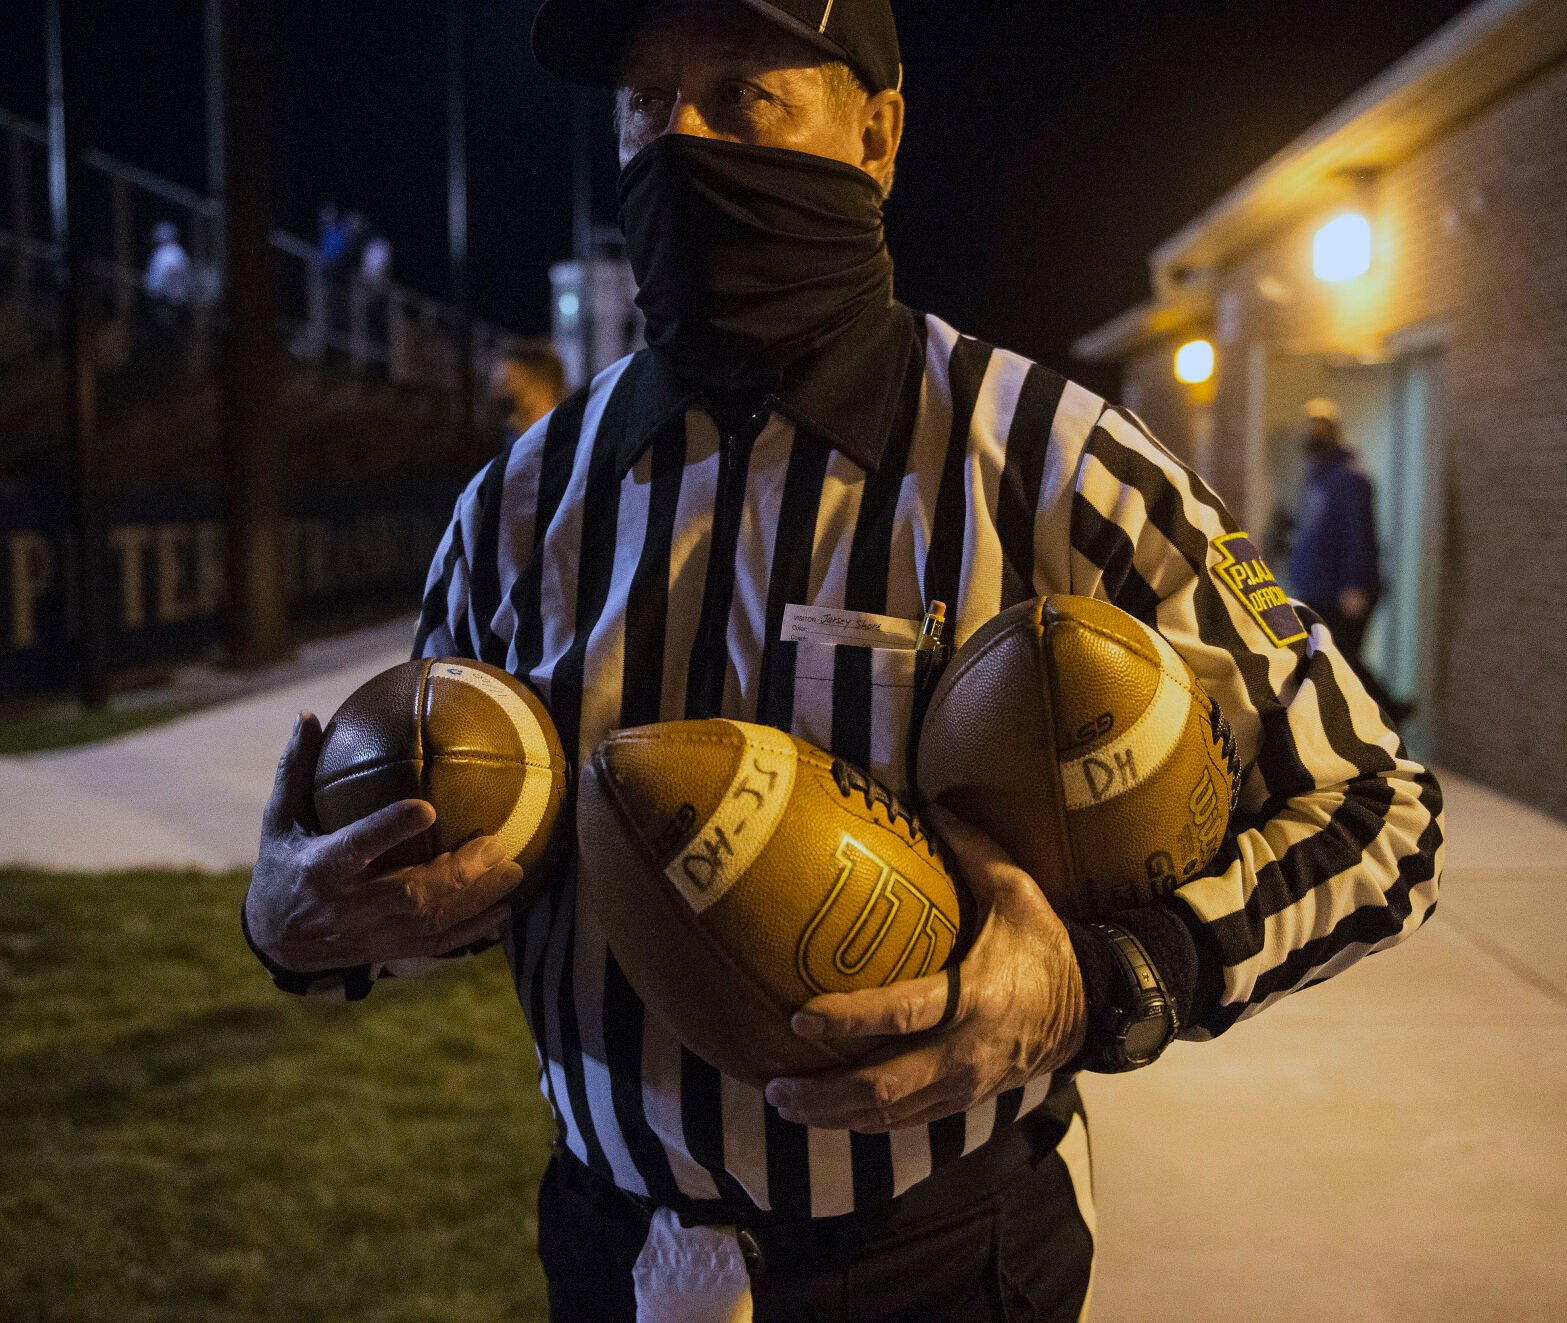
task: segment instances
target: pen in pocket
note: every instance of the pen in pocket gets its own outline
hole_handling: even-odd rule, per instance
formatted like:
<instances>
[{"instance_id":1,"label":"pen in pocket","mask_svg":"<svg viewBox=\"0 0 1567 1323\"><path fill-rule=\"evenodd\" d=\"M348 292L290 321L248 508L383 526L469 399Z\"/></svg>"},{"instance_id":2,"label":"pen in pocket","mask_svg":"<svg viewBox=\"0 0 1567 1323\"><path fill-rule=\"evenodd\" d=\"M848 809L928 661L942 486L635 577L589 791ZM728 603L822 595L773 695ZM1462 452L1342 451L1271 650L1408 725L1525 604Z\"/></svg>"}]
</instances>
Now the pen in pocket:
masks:
<instances>
[{"instance_id":1,"label":"pen in pocket","mask_svg":"<svg viewBox=\"0 0 1567 1323\"><path fill-rule=\"evenodd\" d=\"M917 652L928 652L936 649L940 644L945 622L946 604L939 600L932 600L923 618L915 647Z\"/></svg>"},{"instance_id":2,"label":"pen in pocket","mask_svg":"<svg viewBox=\"0 0 1567 1323\"><path fill-rule=\"evenodd\" d=\"M906 744L908 784L912 796L917 800L915 776L918 749L924 714L934 687L949 657L951 646L943 642L946 613L946 604L939 600L932 600L923 618L915 647L915 682L909 736Z\"/></svg>"},{"instance_id":3,"label":"pen in pocket","mask_svg":"<svg viewBox=\"0 0 1567 1323\"><path fill-rule=\"evenodd\" d=\"M940 647L945 621L946 604L939 600L932 600L923 617L915 646L915 675L917 688L924 689Z\"/></svg>"}]
</instances>

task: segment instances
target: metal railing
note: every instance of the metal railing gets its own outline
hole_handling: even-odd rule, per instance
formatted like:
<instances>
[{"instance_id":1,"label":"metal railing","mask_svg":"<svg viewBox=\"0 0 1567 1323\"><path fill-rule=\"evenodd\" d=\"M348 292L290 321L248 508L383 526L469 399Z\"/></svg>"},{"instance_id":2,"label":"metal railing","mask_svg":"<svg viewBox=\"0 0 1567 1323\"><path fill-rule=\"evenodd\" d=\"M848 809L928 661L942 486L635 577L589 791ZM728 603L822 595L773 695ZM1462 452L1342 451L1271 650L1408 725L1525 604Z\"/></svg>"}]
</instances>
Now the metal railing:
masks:
<instances>
[{"instance_id":1,"label":"metal railing","mask_svg":"<svg viewBox=\"0 0 1567 1323\"><path fill-rule=\"evenodd\" d=\"M454 392L459 384L460 314L457 308L394 281L369 283L353 272L335 273L323 268L315 243L277 229L271 233L289 352L311 363L331 358L354 376L378 374L393 382L426 384ZM191 261L190 351L199 365L213 361L216 310L221 294L221 207L215 200L96 149L84 151L86 196L77 203L78 214L93 218L94 251L91 271L101 290L107 323L100 341L109 369L127 352L143 286L148 237L158 221L174 221ZM47 307L60 254L49 226L47 176L48 137L44 127L0 108L6 204L0 222L0 311L9 307L9 324L0 324L0 358L37 342L53 309ZM470 371L474 383L484 384L495 361L519 341L515 334L485 321L474 322ZM474 389L469 398L481 403L484 390Z\"/></svg>"}]
</instances>

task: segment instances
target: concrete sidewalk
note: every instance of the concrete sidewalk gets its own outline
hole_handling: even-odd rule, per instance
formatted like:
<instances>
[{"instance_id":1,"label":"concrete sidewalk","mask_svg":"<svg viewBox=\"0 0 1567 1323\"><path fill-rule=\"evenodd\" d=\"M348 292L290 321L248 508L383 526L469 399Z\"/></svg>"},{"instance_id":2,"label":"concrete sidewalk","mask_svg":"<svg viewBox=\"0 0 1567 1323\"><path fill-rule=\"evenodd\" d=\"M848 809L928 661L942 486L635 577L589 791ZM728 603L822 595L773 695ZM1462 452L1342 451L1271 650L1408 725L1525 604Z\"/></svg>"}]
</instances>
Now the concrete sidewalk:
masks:
<instances>
[{"instance_id":1,"label":"concrete sidewalk","mask_svg":"<svg viewBox=\"0 0 1567 1323\"><path fill-rule=\"evenodd\" d=\"M1210 1044L1178 1044L1155 1069L1121 1078L1088 1077L1101 1239L1095 1318L1153 1323L1297 1323L1426 1320L1560 1323L1567 1312L1567 827L1448 774L1449 865L1439 915L1405 947L1366 961L1325 985L1293 997ZM86 871L147 865L246 866L254 857L260 810L295 712L305 707L326 716L360 681L407 656L405 628L337 640L339 666L321 670L310 654L281 686L153 730L72 752L0 759L0 861Z\"/></svg>"},{"instance_id":2,"label":"concrete sidewalk","mask_svg":"<svg viewBox=\"0 0 1567 1323\"><path fill-rule=\"evenodd\" d=\"M383 669L407 659L414 631L412 622L400 621L305 645L294 661L261 678L261 689L176 721L94 745L54 752L0 758L0 864L15 863L51 869L94 871L150 866L220 869L250 866L256 857L261 809L271 789L277 761L299 710L315 711L324 722L354 688Z\"/></svg>"},{"instance_id":3,"label":"concrete sidewalk","mask_svg":"<svg viewBox=\"0 0 1567 1323\"><path fill-rule=\"evenodd\" d=\"M1362 962L1331 982L1295 995L1211 1043L1177 1044L1157 1067L1131 1076L1086 1078L1103 1235L1096 1317L1193 1323L1444 1321L1476 1323L1567 1320L1567 870L1567 827L1450 774L1445 776L1449 857L1438 914L1404 946Z\"/></svg>"}]
</instances>

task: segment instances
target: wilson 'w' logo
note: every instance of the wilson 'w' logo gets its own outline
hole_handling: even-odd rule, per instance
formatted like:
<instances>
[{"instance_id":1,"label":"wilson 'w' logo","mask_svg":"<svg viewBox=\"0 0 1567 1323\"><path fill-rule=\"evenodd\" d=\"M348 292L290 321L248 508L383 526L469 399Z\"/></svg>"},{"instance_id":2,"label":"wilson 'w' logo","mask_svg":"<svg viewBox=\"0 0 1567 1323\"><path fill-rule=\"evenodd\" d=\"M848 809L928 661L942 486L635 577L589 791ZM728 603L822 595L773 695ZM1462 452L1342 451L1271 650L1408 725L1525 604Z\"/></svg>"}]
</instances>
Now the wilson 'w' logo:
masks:
<instances>
[{"instance_id":1,"label":"wilson 'w' logo","mask_svg":"<svg viewBox=\"0 0 1567 1323\"><path fill-rule=\"evenodd\" d=\"M885 985L900 979L918 977L944 966L957 936L954 924L921 890L853 838L845 834L834 856L839 869L830 893L809 924L797 947L797 970L803 982L815 993Z\"/></svg>"}]
</instances>

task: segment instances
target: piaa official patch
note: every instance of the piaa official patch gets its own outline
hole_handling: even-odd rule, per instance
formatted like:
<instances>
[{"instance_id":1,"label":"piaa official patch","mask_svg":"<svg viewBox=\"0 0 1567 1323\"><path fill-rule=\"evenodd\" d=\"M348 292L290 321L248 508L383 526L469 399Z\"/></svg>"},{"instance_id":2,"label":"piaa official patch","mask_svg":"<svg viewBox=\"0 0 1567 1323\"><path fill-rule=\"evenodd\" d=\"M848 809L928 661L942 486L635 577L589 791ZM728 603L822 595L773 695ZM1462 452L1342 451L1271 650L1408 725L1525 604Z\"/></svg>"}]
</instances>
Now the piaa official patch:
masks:
<instances>
[{"instance_id":1,"label":"piaa official patch","mask_svg":"<svg viewBox=\"0 0 1567 1323\"><path fill-rule=\"evenodd\" d=\"M1275 645L1284 646L1305 639L1307 632L1285 593L1247 533L1236 532L1214 539L1214 545L1223 558L1214 571L1237 597Z\"/></svg>"}]
</instances>

